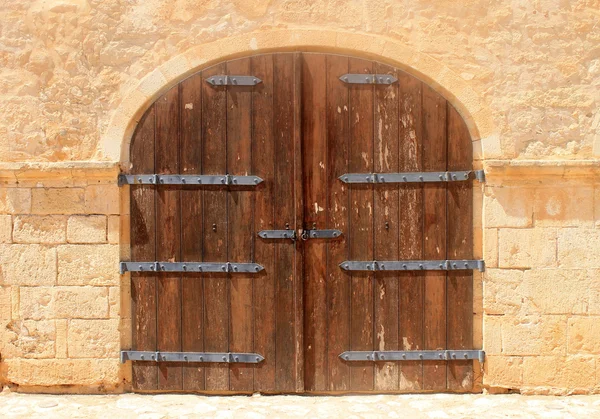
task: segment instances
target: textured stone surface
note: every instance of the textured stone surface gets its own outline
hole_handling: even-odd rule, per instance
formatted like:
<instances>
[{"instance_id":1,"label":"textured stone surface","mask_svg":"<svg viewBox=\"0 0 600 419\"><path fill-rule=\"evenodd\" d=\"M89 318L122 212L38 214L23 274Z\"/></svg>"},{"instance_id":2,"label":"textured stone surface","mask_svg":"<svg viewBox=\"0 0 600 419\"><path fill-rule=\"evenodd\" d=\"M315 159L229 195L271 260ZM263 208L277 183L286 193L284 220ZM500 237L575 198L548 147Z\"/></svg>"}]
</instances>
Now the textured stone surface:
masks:
<instances>
[{"instance_id":1,"label":"textured stone surface","mask_svg":"<svg viewBox=\"0 0 600 419\"><path fill-rule=\"evenodd\" d=\"M73 216L69 217L67 227L67 241L70 243L103 243L107 241L107 220L106 216L80 215L82 216Z\"/></svg>"},{"instance_id":2,"label":"textured stone surface","mask_svg":"<svg viewBox=\"0 0 600 419\"><path fill-rule=\"evenodd\" d=\"M534 356L554 354L555 355L566 355L567 320L566 316L538 316L516 317L511 316L502 321L502 353L510 355L529 355Z\"/></svg>"},{"instance_id":3,"label":"textured stone surface","mask_svg":"<svg viewBox=\"0 0 600 419\"><path fill-rule=\"evenodd\" d=\"M56 330L54 321L13 320L2 324L3 331L2 335L2 357L13 358L21 357L26 358L53 358L55 355L55 346Z\"/></svg>"},{"instance_id":4,"label":"textured stone surface","mask_svg":"<svg viewBox=\"0 0 600 419\"><path fill-rule=\"evenodd\" d=\"M600 354L600 317L587 317L577 316L569 319L568 324L568 352L572 354L585 354L596 355Z\"/></svg>"},{"instance_id":5,"label":"textured stone surface","mask_svg":"<svg viewBox=\"0 0 600 419\"><path fill-rule=\"evenodd\" d=\"M35 188L31 190L32 196L32 213L37 214L65 214L82 213L84 209L84 190L81 188Z\"/></svg>"},{"instance_id":6,"label":"textured stone surface","mask_svg":"<svg viewBox=\"0 0 600 419\"><path fill-rule=\"evenodd\" d=\"M119 198L120 194L118 186L114 183L109 185L96 185L88 186L85 191L85 213L92 214L119 214Z\"/></svg>"},{"instance_id":7,"label":"textured stone surface","mask_svg":"<svg viewBox=\"0 0 600 419\"><path fill-rule=\"evenodd\" d=\"M0 284L30 285L34 286L39 285L51 285L56 283L56 249L50 247L39 245L5 244L0 244Z\"/></svg>"},{"instance_id":8,"label":"textured stone surface","mask_svg":"<svg viewBox=\"0 0 600 419\"><path fill-rule=\"evenodd\" d=\"M484 200L484 212L485 216L484 223L486 227L531 227L533 223L533 210L534 188L486 188L486 192Z\"/></svg>"},{"instance_id":9,"label":"textured stone surface","mask_svg":"<svg viewBox=\"0 0 600 419\"><path fill-rule=\"evenodd\" d=\"M117 245L67 245L58 247L57 253L58 257L58 284L63 285L117 285L119 282L119 250Z\"/></svg>"},{"instance_id":10,"label":"textured stone surface","mask_svg":"<svg viewBox=\"0 0 600 419\"><path fill-rule=\"evenodd\" d=\"M29 213L31 210L31 193L30 189L20 188L0 188L0 213L18 214L19 213ZM0 161L3 160L1 152L0 154Z\"/></svg>"},{"instance_id":11,"label":"textured stone surface","mask_svg":"<svg viewBox=\"0 0 600 419\"><path fill-rule=\"evenodd\" d=\"M31 385L48 386L67 385L76 382L83 386L95 385L107 389L114 387L119 384L119 359L56 359L50 360L18 358L7 360L7 379L11 382L20 385Z\"/></svg>"},{"instance_id":12,"label":"textured stone surface","mask_svg":"<svg viewBox=\"0 0 600 419\"><path fill-rule=\"evenodd\" d=\"M21 317L25 319L82 318L107 318L109 313L108 300L108 289L104 287L66 287L21 287L20 298L20 307Z\"/></svg>"},{"instance_id":13,"label":"textured stone surface","mask_svg":"<svg viewBox=\"0 0 600 419\"><path fill-rule=\"evenodd\" d=\"M538 356L536 357L526 357L524 360L524 367L523 380L525 386L548 386L548 383L561 382L564 386L574 390L585 391L584 389L591 387L595 385L595 359L588 356L576 356L560 357ZM558 364L562 368L555 368Z\"/></svg>"},{"instance_id":14,"label":"textured stone surface","mask_svg":"<svg viewBox=\"0 0 600 419\"><path fill-rule=\"evenodd\" d=\"M558 234L558 260L561 267L581 268L584 267L595 267L600 268L600 229L561 229Z\"/></svg>"},{"instance_id":15,"label":"textured stone surface","mask_svg":"<svg viewBox=\"0 0 600 419\"><path fill-rule=\"evenodd\" d=\"M0 243L10 243L12 240L12 215L0 215Z\"/></svg>"},{"instance_id":16,"label":"textured stone surface","mask_svg":"<svg viewBox=\"0 0 600 419\"><path fill-rule=\"evenodd\" d=\"M159 395L124 394L120 395L87 395L21 394L5 390L0 396L0 401L8 417L25 418L40 417L71 418L75 415L88 418L104 417L159 418L184 417L215 418L249 418L253 419L302 417L330 419L346 417L356 419L383 418L439 419L450 418L506 418L523 419L556 418L589 419L600 416L600 396L574 396L570 397L507 395L451 395L447 394L419 395L337 396L333 397L315 396L310 397L294 396L240 396L220 397L185 394Z\"/></svg>"},{"instance_id":17,"label":"textured stone surface","mask_svg":"<svg viewBox=\"0 0 600 419\"><path fill-rule=\"evenodd\" d=\"M592 199L594 191L592 186L574 187L542 188L535 191L534 216L536 226L559 226L563 227L578 226L592 227L594 224L594 206L585 203L592 203Z\"/></svg>"},{"instance_id":18,"label":"textured stone surface","mask_svg":"<svg viewBox=\"0 0 600 419\"><path fill-rule=\"evenodd\" d=\"M499 243L499 267L507 268L556 267L556 229L503 229L499 231L498 239Z\"/></svg>"},{"instance_id":19,"label":"textured stone surface","mask_svg":"<svg viewBox=\"0 0 600 419\"><path fill-rule=\"evenodd\" d=\"M64 243L66 239L67 218L63 216L32 216L24 215L14 217L13 240L16 243L36 243L49 244Z\"/></svg>"},{"instance_id":20,"label":"textured stone surface","mask_svg":"<svg viewBox=\"0 0 600 419\"><path fill-rule=\"evenodd\" d=\"M488 356L485 361L486 373L484 376L484 385L497 386L508 388L520 388L523 383L523 358L519 357L497 356Z\"/></svg>"},{"instance_id":21,"label":"textured stone surface","mask_svg":"<svg viewBox=\"0 0 600 419\"><path fill-rule=\"evenodd\" d=\"M73 319L69 321L68 332L68 354L69 358L117 358L119 355L119 333L118 326L119 322L117 319L101 320L89 320Z\"/></svg>"}]
</instances>

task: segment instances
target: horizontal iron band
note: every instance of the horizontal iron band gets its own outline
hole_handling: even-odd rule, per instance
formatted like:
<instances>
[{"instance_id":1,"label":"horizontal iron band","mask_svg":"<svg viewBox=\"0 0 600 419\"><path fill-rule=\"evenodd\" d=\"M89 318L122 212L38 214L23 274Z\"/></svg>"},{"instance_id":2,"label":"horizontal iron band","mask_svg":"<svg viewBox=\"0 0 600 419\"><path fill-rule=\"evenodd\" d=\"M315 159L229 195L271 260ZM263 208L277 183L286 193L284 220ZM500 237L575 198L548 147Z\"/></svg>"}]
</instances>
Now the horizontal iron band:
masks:
<instances>
[{"instance_id":1,"label":"horizontal iron band","mask_svg":"<svg viewBox=\"0 0 600 419\"><path fill-rule=\"evenodd\" d=\"M143 351L121 351L120 357L122 363L129 360L133 361L168 362L192 362L215 363L259 363L264 360L263 356L253 353L235 353L191 352L177 352Z\"/></svg>"},{"instance_id":2,"label":"horizontal iron band","mask_svg":"<svg viewBox=\"0 0 600 419\"><path fill-rule=\"evenodd\" d=\"M264 239L295 239L297 238L295 230L286 229L288 230L263 230L258 233L258 236Z\"/></svg>"},{"instance_id":3,"label":"horizontal iron band","mask_svg":"<svg viewBox=\"0 0 600 419\"><path fill-rule=\"evenodd\" d=\"M443 182L466 181L474 178L482 182L485 180L484 170L477 170L475 171L432 172L414 172L392 173L352 173L344 174L338 178L345 183L357 183L361 184L368 183L409 183L432 182Z\"/></svg>"},{"instance_id":4,"label":"horizontal iron band","mask_svg":"<svg viewBox=\"0 0 600 419\"><path fill-rule=\"evenodd\" d=\"M432 270L478 270L482 272L486 269L484 260L405 260L403 261L344 261L339 265L343 270L352 271L409 271Z\"/></svg>"},{"instance_id":5,"label":"horizontal iron band","mask_svg":"<svg viewBox=\"0 0 600 419\"><path fill-rule=\"evenodd\" d=\"M342 231L335 229L313 229L309 230L303 230L303 238L313 238L317 239L322 238L336 238L342 235Z\"/></svg>"},{"instance_id":6,"label":"horizontal iron band","mask_svg":"<svg viewBox=\"0 0 600 419\"><path fill-rule=\"evenodd\" d=\"M231 85L248 86L252 86L258 84L263 81L257 77L249 75L214 75L206 79L206 82L214 86Z\"/></svg>"},{"instance_id":7,"label":"horizontal iron band","mask_svg":"<svg viewBox=\"0 0 600 419\"><path fill-rule=\"evenodd\" d=\"M175 174L169 175L149 174L129 175L119 174L118 181L118 185L133 184L153 184L176 185L226 185L253 186L263 182L263 179L257 176L219 175L183 175Z\"/></svg>"},{"instance_id":8,"label":"horizontal iron band","mask_svg":"<svg viewBox=\"0 0 600 419\"><path fill-rule=\"evenodd\" d=\"M396 83L398 79L392 75L386 74L367 74L353 73L349 73L343 75L339 77L341 81L350 84L391 84Z\"/></svg>"},{"instance_id":9,"label":"horizontal iron band","mask_svg":"<svg viewBox=\"0 0 600 419\"><path fill-rule=\"evenodd\" d=\"M265 268L261 265L256 263L241 263L219 262L120 262L120 270L121 274L128 272L218 272L241 273L254 273L262 271Z\"/></svg>"},{"instance_id":10,"label":"horizontal iron band","mask_svg":"<svg viewBox=\"0 0 600 419\"><path fill-rule=\"evenodd\" d=\"M432 360L444 360L448 361L459 360L471 360L476 359L483 363L485 356L485 351L481 350L425 350L423 351L346 351L339 355L340 358L347 361L380 361L384 362L391 361L409 361Z\"/></svg>"}]
</instances>

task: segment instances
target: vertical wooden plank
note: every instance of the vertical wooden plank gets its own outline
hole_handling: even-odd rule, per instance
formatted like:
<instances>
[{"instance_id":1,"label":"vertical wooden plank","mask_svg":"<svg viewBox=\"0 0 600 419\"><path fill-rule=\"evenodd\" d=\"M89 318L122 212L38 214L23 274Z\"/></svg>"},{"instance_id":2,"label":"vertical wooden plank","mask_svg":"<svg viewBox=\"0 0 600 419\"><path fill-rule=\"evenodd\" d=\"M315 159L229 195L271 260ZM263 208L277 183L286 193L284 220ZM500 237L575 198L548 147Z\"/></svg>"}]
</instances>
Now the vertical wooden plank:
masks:
<instances>
[{"instance_id":1,"label":"vertical wooden plank","mask_svg":"<svg viewBox=\"0 0 600 419\"><path fill-rule=\"evenodd\" d=\"M352 84L348 85L350 109L350 148L349 171L353 173L369 173L373 171L373 85ZM350 189L349 247L351 260L373 260L373 190L370 184L355 184ZM373 350L373 274L369 272L353 272L351 283L351 350L358 351ZM373 390L374 380L374 362L351 362L350 366L351 374L351 390ZM372 62L350 57L348 70L352 73L373 73Z\"/></svg>"},{"instance_id":2,"label":"vertical wooden plank","mask_svg":"<svg viewBox=\"0 0 600 419\"><path fill-rule=\"evenodd\" d=\"M293 94L292 98L293 104L293 115L292 134L294 155L293 159L294 173L294 183L295 221L296 229L300 228L304 217L303 203L300 201L303 194L302 174L303 170L302 151L302 109L301 104L302 84L302 54L297 52L293 54ZM294 275L293 279L294 297L294 323L295 327L294 336L296 347L294 354L294 383L296 392L303 392L305 388L304 379L304 347L304 303L303 299L304 257L303 252L297 250L294 254Z\"/></svg>"},{"instance_id":3,"label":"vertical wooden plank","mask_svg":"<svg viewBox=\"0 0 600 419\"><path fill-rule=\"evenodd\" d=\"M327 166L326 127L326 56L322 54L305 54L302 61L302 145L304 224L305 229L324 229L327 222L328 205L326 172ZM303 243L305 263L304 278L304 298L305 316L304 321L305 387L307 391L326 391L327 367L327 312L326 308L327 296L326 274L327 266L326 240L312 239Z\"/></svg>"},{"instance_id":4,"label":"vertical wooden plank","mask_svg":"<svg viewBox=\"0 0 600 419\"><path fill-rule=\"evenodd\" d=\"M224 63L202 71L202 89L203 139L202 166L204 174L223 174L227 173L226 114L227 94L226 87L212 86L206 82L206 78L219 74L225 74L226 68ZM206 352L227 352L229 348L229 307L228 282L226 274L205 274L204 279L204 347ZM204 191L203 242L204 262L227 262L227 191L222 188L208 188ZM229 368L227 363L211 364L205 367L205 389L211 391L220 391L229 390Z\"/></svg>"},{"instance_id":5,"label":"vertical wooden plank","mask_svg":"<svg viewBox=\"0 0 600 419\"><path fill-rule=\"evenodd\" d=\"M447 146L446 139L446 102L443 97L428 86L424 86L422 99L423 107L423 167L425 171L443 171L446 167ZM424 349L433 350L446 349L446 273L442 271L428 271L425 275L424 324ZM442 183L433 183L424 186L424 258L428 260L435 260L446 259L446 186ZM424 361L424 390L446 390L446 361Z\"/></svg>"},{"instance_id":6,"label":"vertical wooden plank","mask_svg":"<svg viewBox=\"0 0 600 419\"><path fill-rule=\"evenodd\" d=\"M230 174L246 175L251 173L252 99L252 87L236 86L227 89L227 169ZM248 262L252 260L253 240L253 187L232 187L229 193L228 208L228 261L233 262ZM253 352L253 329L252 278L251 274L235 273L230 275L229 352ZM252 364L232 364L230 370L230 391L252 391L254 377ZM251 63L249 58L227 62L227 75L243 74L251 74Z\"/></svg>"},{"instance_id":7,"label":"vertical wooden plank","mask_svg":"<svg viewBox=\"0 0 600 419\"><path fill-rule=\"evenodd\" d=\"M297 107L295 89L295 68L294 55L290 54L274 54L273 78L275 165L274 202L277 213L274 225L274 229L296 228L295 209L296 196L295 191L295 138L294 134L295 114ZM297 343L295 292L295 244L289 240L275 243L275 267L276 289L275 314L276 322L276 390L283 392L296 391Z\"/></svg>"},{"instance_id":8,"label":"vertical wooden plank","mask_svg":"<svg viewBox=\"0 0 600 419\"><path fill-rule=\"evenodd\" d=\"M422 128L422 83L414 77L398 70L399 102L399 171L423 171L422 158L423 137ZM423 349L424 283L424 274L419 272L401 272L399 276L400 308L399 318L400 348L404 350L416 350ZM423 186L418 184L399 185L399 216L400 220L399 259L423 260ZM423 389L423 364L419 360L400 363L399 391L415 391Z\"/></svg>"},{"instance_id":9,"label":"vertical wooden plank","mask_svg":"<svg viewBox=\"0 0 600 419\"><path fill-rule=\"evenodd\" d=\"M273 127L273 55L266 54L252 57L252 74L263 81L254 88L252 100L252 156L253 174L261 177L264 181L256 187L254 194L254 232L274 229L275 208L273 204L274 167L275 163ZM255 276L253 281L254 323L254 350L265 358L255 369L254 391L275 391L275 274L274 269L275 263L274 242L256 239L255 246L255 261L266 268Z\"/></svg>"},{"instance_id":10,"label":"vertical wooden plank","mask_svg":"<svg viewBox=\"0 0 600 419\"><path fill-rule=\"evenodd\" d=\"M180 83L181 137L180 165L182 174L199 174L202 170L202 139L201 135L202 127L202 78L199 72ZM182 276L182 352L202 352L204 348L203 319L203 306L204 302L203 287L203 276L198 273L187 273ZM181 189L181 217L184 222L181 229L182 241L182 261L188 261L197 262L202 261L203 214L202 203L202 189L195 187ZM204 365L199 363L195 364L185 363L183 367L183 390L196 391L204 389Z\"/></svg>"},{"instance_id":11,"label":"vertical wooden plank","mask_svg":"<svg viewBox=\"0 0 600 419\"><path fill-rule=\"evenodd\" d=\"M398 154L398 83L374 87L374 171L378 173L398 172L399 159ZM374 260L399 260L399 196L398 185L374 185ZM375 334L375 350L399 350L399 293L398 274L393 272L377 272L375 276L375 310L374 314ZM375 365L375 390L390 391L397 390L399 381L399 362L380 362ZM389 74L396 76L397 72L394 68L374 62L374 73L379 74Z\"/></svg>"},{"instance_id":12,"label":"vertical wooden plank","mask_svg":"<svg viewBox=\"0 0 600 419\"><path fill-rule=\"evenodd\" d=\"M156 261L155 250L156 235L155 226L155 201L156 187L152 185L131 185L130 190L131 201L130 228L131 252L131 261ZM133 321L133 350L155 351L157 342L156 327L156 275L148 273L131 273L131 290ZM154 173L155 169L154 159L155 133L155 109L154 104L145 114L139 124L131 144L131 173ZM133 362L132 371L133 389L145 391L157 389L158 371L156 363L142 362Z\"/></svg>"},{"instance_id":13,"label":"vertical wooden plank","mask_svg":"<svg viewBox=\"0 0 600 419\"><path fill-rule=\"evenodd\" d=\"M179 103L179 86L174 86L155 102L156 116L156 171L160 174L174 174L179 172L179 126L180 122ZM160 272L158 276L158 298L157 332L158 351L181 351L181 279L178 273ZM157 229L156 256L158 261L179 261L181 256L181 218L179 196L181 189L177 186L159 186L158 190L157 211ZM159 363L159 369L158 388L165 390L182 390L182 367L180 363Z\"/></svg>"},{"instance_id":14,"label":"vertical wooden plank","mask_svg":"<svg viewBox=\"0 0 600 419\"><path fill-rule=\"evenodd\" d=\"M338 77L348 72L348 57L329 55L327 59L327 153L328 161L327 165L328 205L328 229L338 229L343 232L339 239L328 242L327 247L328 303L327 301L328 321L327 347L328 351L328 391L346 391L350 389L350 379L348 363L338 357L341 353L350 349L350 276L348 272L340 269L338 265L349 257L348 250L348 202L349 196L346 184L339 181L338 177L348 172L349 128L348 88Z\"/></svg>"},{"instance_id":15,"label":"vertical wooden plank","mask_svg":"<svg viewBox=\"0 0 600 419\"><path fill-rule=\"evenodd\" d=\"M473 271L449 271L447 277L447 339L448 349L472 349L473 341ZM448 220L447 241L448 247L447 251L449 259L472 259L473 239L473 183L469 182L454 182L449 184L447 192ZM470 136L464 120L452 105L447 104L448 156L447 171L469 170L472 168L472 145ZM471 391L473 384L473 362L464 360L448 362L448 389L454 391Z\"/></svg>"}]
</instances>

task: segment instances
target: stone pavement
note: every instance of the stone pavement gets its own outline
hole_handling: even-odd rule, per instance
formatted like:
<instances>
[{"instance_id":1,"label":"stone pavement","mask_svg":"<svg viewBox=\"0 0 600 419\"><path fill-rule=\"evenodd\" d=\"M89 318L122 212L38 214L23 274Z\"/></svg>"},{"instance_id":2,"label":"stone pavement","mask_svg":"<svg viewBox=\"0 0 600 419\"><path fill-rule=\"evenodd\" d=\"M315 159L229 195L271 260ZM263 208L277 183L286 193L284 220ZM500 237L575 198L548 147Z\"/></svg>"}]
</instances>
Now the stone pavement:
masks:
<instances>
[{"instance_id":1,"label":"stone pavement","mask_svg":"<svg viewBox=\"0 0 600 419\"><path fill-rule=\"evenodd\" d=\"M317 396L235 396L227 397L184 395L139 395L133 394L111 395L58 395L22 394L5 391L0 394L0 418L97 418L125 419L141 418L150 419L187 417L192 418L292 418L296 417L317 418L402 418L411 419L464 418L481 419L508 418L582 418L589 419L600 418L600 395L559 397L549 396L495 395L394 395L321 397Z\"/></svg>"}]
</instances>

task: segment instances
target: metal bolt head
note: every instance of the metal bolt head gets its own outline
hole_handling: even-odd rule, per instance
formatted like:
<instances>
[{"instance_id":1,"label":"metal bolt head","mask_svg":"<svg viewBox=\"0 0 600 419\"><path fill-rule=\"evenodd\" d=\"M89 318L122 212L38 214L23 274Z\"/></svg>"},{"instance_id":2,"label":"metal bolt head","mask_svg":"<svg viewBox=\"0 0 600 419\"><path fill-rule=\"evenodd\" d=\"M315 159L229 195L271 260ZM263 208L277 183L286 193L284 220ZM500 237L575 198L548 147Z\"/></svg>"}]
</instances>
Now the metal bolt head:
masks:
<instances>
[{"instance_id":1,"label":"metal bolt head","mask_svg":"<svg viewBox=\"0 0 600 419\"><path fill-rule=\"evenodd\" d=\"M258 357L255 358L257 363L258 362L260 361L260 358Z\"/></svg>"},{"instance_id":2,"label":"metal bolt head","mask_svg":"<svg viewBox=\"0 0 600 419\"><path fill-rule=\"evenodd\" d=\"M239 361L239 357L236 356L234 359L236 362Z\"/></svg>"},{"instance_id":3,"label":"metal bolt head","mask_svg":"<svg viewBox=\"0 0 600 419\"><path fill-rule=\"evenodd\" d=\"M144 357L146 356L142 355L141 354L141 358L140 356L141 360L144 360Z\"/></svg>"},{"instance_id":4,"label":"metal bolt head","mask_svg":"<svg viewBox=\"0 0 600 419\"><path fill-rule=\"evenodd\" d=\"M227 358L224 356L222 358L223 361L226 361Z\"/></svg>"},{"instance_id":5,"label":"metal bolt head","mask_svg":"<svg viewBox=\"0 0 600 419\"><path fill-rule=\"evenodd\" d=\"M349 356L347 355L345 355L344 358L345 360L349 360Z\"/></svg>"}]
</instances>

